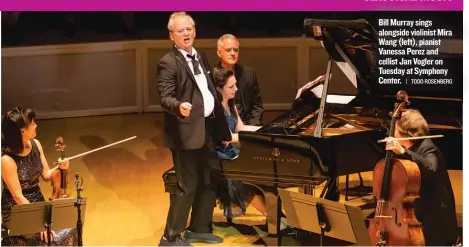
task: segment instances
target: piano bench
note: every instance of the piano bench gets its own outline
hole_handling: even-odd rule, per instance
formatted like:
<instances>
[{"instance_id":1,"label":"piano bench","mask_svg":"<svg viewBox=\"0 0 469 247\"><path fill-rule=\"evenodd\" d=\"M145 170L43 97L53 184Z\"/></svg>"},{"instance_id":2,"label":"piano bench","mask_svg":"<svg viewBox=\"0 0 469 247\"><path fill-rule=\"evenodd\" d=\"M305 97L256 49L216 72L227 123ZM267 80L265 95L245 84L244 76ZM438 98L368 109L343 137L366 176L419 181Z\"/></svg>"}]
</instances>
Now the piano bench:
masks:
<instances>
[{"instance_id":1,"label":"piano bench","mask_svg":"<svg viewBox=\"0 0 469 247\"><path fill-rule=\"evenodd\" d=\"M164 172L162 177L164 182L165 189L165 193L166 192L170 194L170 198L176 192L177 186L177 182L176 171L175 173L174 167L173 167L168 170Z\"/></svg>"}]
</instances>

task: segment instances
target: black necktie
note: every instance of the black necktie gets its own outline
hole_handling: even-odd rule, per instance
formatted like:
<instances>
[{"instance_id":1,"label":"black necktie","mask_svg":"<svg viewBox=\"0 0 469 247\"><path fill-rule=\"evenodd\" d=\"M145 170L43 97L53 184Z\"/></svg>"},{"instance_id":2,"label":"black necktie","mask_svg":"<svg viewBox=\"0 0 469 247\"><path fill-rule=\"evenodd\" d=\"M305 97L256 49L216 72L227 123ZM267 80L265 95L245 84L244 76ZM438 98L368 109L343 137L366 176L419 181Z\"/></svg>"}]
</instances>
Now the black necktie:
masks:
<instances>
[{"instance_id":1,"label":"black necktie","mask_svg":"<svg viewBox=\"0 0 469 247\"><path fill-rule=\"evenodd\" d=\"M192 66L193 64L194 74L196 75L201 74L201 72L199 68L199 62L195 59L195 55L193 55L187 54L187 57L191 58Z\"/></svg>"}]
</instances>

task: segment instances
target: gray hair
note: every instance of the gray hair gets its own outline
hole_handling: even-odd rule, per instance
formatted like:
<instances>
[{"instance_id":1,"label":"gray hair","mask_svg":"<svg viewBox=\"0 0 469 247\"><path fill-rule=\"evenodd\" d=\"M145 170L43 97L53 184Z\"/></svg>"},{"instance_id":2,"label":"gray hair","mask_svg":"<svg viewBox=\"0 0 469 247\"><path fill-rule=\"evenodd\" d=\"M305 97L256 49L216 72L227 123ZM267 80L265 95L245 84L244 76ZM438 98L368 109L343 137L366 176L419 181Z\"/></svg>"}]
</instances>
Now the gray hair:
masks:
<instances>
[{"instance_id":1,"label":"gray hair","mask_svg":"<svg viewBox=\"0 0 469 247\"><path fill-rule=\"evenodd\" d=\"M231 34L225 34L221 36L218 40L217 45L217 49L219 49L222 45L224 41L224 40L229 39L235 39L239 44L239 39L235 36Z\"/></svg>"},{"instance_id":2,"label":"gray hair","mask_svg":"<svg viewBox=\"0 0 469 247\"><path fill-rule=\"evenodd\" d=\"M173 26L173 22L175 18L180 17L188 17L193 26L195 26L195 22L191 16L185 12L173 12L170 17L168 23L167 27L169 31L172 31Z\"/></svg>"}]
</instances>

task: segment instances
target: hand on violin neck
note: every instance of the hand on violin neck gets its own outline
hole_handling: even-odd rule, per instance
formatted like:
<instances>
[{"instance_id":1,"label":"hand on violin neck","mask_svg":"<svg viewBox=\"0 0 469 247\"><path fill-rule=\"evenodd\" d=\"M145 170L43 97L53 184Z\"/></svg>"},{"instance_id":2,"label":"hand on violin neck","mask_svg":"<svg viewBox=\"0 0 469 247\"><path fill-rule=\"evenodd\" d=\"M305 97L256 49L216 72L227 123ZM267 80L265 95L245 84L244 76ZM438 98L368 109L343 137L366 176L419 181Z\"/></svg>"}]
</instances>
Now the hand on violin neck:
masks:
<instances>
[{"instance_id":1,"label":"hand on violin neck","mask_svg":"<svg viewBox=\"0 0 469 247\"><path fill-rule=\"evenodd\" d=\"M69 169L69 162L70 161L66 160L62 162L61 163L62 159L60 157L57 162L59 162L58 165L58 167L61 169L65 169L63 170Z\"/></svg>"},{"instance_id":2,"label":"hand on violin neck","mask_svg":"<svg viewBox=\"0 0 469 247\"><path fill-rule=\"evenodd\" d=\"M405 150L405 148L399 143L400 142L396 140L392 137L388 137L390 138L387 138L386 146L386 150L392 151L397 154L399 155L404 154Z\"/></svg>"}]
</instances>

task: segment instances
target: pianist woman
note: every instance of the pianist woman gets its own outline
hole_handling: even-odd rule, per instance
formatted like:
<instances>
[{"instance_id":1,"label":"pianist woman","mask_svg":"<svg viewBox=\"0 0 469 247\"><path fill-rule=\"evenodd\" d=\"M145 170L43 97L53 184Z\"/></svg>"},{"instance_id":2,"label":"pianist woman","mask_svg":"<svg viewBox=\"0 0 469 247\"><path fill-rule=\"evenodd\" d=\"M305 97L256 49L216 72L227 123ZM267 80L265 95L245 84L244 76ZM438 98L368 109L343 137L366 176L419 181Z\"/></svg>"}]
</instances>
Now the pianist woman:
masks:
<instances>
[{"instance_id":1,"label":"pianist woman","mask_svg":"<svg viewBox=\"0 0 469 247\"><path fill-rule=\"evenodd\" d=\"M1 201L2 227L2 234L6 229L11 217L11 207L15 205L19 205L45 201L44 197L39 187L39 177L48 182L51 178L51 175L59 166L50 169L45 157L42 147L39 141L35 139L37 126L35 122L35 113L30 109L14 108L2 116L1 164L1 174L3 186ZM2 245L13 246L34 246L47 244L47 235L45 231L33 234L14 236L2 236ZM64 229L52 233L53 237L50 245L66 246L64 245L77 245L77 233L75 229ZM68 169L69 165L68 162L64 162L59 165L63 169Z\"/></svg>"},{"instance_id":2,"label":"pianist woman","mask_svg":"<svg viewBox=\"0 0 469 247\"><path fill-rule=\"evenodd\" d=\"M218 96L224 108L224 113L232 134L232 141L229 143L219 143L217 146L217 152L221 160L229 160L236 159L240 153L239 141L237 132L241 130L246 131L252 131L259 127L244 125L241 119L236 108L234 100L237 89L235 76L233 71L225 68L214 69L213 77L216 89L218 92ZM247 185L239 181L224 180L219 187L219 195L220 205L224 210L224 214L228 221L235 217L245 214L248 206L250 204L265 216L266 214L265 198L262 193L258 189L253 186Z\"/></svg>"}]
</instances>

